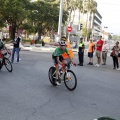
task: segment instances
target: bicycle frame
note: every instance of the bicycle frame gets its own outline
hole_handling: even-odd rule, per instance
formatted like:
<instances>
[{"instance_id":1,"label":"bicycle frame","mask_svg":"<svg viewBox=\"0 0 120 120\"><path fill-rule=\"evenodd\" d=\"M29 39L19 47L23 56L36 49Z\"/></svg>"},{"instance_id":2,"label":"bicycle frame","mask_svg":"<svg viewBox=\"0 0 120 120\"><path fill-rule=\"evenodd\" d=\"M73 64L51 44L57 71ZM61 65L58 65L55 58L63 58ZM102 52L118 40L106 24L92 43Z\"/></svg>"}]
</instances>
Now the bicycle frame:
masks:
<instances>
[{"instance_id":1,"label":"bicycle frame","mask_svg":"<svg viewBox=\"0 0 120 120\"><path fill-rule=\"evenodd\" d=\"M69 66L73 66L72 65L70 61L69 64L68 62L64 68L59 64L58 77L58 79L59 77L61 81L62 80L63 82L64 77L63 79L65 72L67 75L67 70L71 67ZM52 74L55 75L56 71L55 69L55 72ZM54 67L55 67L55 66L54 65Z\"/></svg>"}]
</instances>

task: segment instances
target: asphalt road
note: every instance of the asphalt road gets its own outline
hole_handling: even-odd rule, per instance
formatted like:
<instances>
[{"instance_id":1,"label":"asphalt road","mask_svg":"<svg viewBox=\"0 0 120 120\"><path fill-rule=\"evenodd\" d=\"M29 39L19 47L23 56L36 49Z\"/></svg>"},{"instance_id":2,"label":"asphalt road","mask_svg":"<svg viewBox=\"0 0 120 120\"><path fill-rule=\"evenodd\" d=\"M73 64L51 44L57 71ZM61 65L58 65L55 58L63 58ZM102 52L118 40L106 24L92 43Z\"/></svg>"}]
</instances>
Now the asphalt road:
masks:
<instances>
[{"instance_id":1,"label":"asphalt road","mask_svg":"<svg viewBox=\"0 0 120 120\"><path fill-rule=\"evenodd\" d=\"M13 72L9 73L4 67L0 72L0 120L92 120L99 117L103 116L107 116L117 119L115 120L120 120L120 71L112 70L112 61L110 57L108 57L107 66L100 66L99 68L92 66L86 66L88 59L85 55L85 62L83 67L78 66L70 68L75 72L78 80L78 85L75 91L68 91L64 85L53 87L50 83L48 77L48 71L49 67L53 65L50 52L41 52L21 51L21 60L19 64L13 63ZM77 54L76 53L74 62L78 63Z\"/></svg>"}]
</instances>

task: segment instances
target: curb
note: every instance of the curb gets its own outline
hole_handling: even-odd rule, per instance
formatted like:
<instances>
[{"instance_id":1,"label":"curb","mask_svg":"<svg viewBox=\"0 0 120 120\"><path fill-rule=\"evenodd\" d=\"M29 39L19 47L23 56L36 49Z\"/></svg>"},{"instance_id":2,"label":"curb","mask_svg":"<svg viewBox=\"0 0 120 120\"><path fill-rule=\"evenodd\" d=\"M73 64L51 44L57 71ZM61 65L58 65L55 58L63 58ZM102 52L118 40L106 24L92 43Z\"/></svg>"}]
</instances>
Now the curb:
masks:
<instances>
[{"instance_id":1,"label":"curb","mask_svg":"<svg viewBox=\"0 0 120 120\"><path fill-rule=\"evenodd\" d=\"M39 46L41 47L29 46L25 46L27 47L21 47L21 51L34 51L39 52L44 51L48 52L46 51L51 51L51 52L55 50L57 48L55 47L51 48L53 47L43 47ZM6 47L12 50L13 48L14 47L10 45L6 45ZM78 50L76 49L72 49L73 52L78 52Z\"/></svg>"}]
</instances>

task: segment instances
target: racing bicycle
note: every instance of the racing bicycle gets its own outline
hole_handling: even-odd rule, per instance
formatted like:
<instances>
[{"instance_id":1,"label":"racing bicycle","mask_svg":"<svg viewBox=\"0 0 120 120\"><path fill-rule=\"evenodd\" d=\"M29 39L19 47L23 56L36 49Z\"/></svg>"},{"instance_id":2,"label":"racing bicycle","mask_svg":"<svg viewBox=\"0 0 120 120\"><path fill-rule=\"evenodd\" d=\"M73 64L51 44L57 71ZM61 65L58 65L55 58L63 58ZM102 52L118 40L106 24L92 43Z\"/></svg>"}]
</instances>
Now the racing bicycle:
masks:
<instances>
[{"instance_id":1,"label":"racing bicycle","mask_svg":"<svg viewBox=\"0 0 120 120\"><path fill-rule=\"evenodd\" d=\"M69 62L69 63L66 64L64 68L59 64L59 68L58 77L62 84L63 83L64 83L67 89L71 91L75 90L75 89L77 85L77 79L75 73L73 71L69 69L72 64L73 66L73 64ZM53 86L57 86L55 79L56 79L55 74L56 70L55 66L51 66L49 69L49 70L48 74L49 78L50 81Z\"/></svg>"}]
</instances>

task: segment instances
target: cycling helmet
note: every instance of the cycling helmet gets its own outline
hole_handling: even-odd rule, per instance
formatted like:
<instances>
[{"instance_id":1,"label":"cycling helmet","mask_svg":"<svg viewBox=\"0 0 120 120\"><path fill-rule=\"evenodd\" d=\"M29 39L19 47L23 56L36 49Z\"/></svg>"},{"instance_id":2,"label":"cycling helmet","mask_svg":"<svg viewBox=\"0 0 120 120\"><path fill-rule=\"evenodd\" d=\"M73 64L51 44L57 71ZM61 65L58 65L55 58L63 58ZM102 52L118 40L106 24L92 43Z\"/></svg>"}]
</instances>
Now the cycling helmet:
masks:
<instances>
[{"instance_id":1,"label":"cycling helmet","mask_svg":"<svg viewBox=\"0 0 120 120\"><path fill-rule=\"evenodd\" d=\"M61 41L58 43L62 46L65 46L66 45L65 41Z\"/></svg>"},{"instance_id":2,"label":"cycling helmet","mask_svg":"<svg viewBox=\"0 0 120 120\"><path fill-rule=\"evenodd\" d=\"M67 39L64 35L63 37L62 35L61 40L66 41L67 41Z\"/></svg>"}]
</instances>

